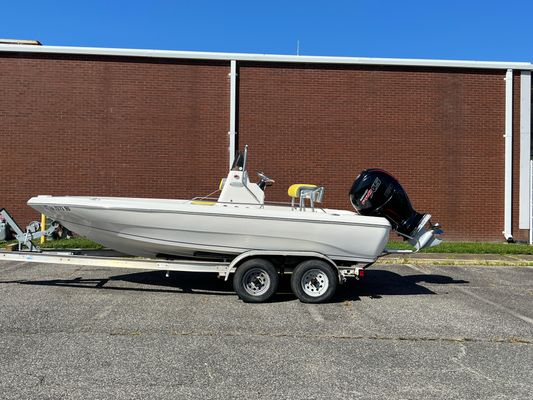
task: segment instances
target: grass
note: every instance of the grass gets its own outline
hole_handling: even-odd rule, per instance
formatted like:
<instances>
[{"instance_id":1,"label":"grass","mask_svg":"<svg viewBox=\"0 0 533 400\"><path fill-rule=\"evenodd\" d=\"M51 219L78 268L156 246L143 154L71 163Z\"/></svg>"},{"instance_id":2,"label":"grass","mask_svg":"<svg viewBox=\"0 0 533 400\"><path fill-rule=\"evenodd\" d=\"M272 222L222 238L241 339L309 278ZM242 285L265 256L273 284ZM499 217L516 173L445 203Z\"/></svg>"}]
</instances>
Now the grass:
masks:
<instances>
[{"instance_id":1,"label":"grass","mask_svg":"<svg viewBox=\"0 0 533 400\"><path fill-rule=\"evenodd\" d=\"M467 254L495 254L504 255L508 254L533 255L533 247L526 244L511 243L473 242L445 242L437 246L422 250L421 253L444 253ZM41 245L36 240L36 244L43 248L61 249L68 248L102 249L103 246L83 237L72 237L74 238L48 241ZM396 249L412 249L414 248L405 242L390 241L386 247ZM11 242L0 242L0 247L3 247L4 245Z\"/></svg>"},{"instance_id":2,"label":"grass","mask_svg":"<svg viewBox=\"0 0 533 400\"><path fill-rule=\"evenodd\" d=\"M444 241L440 245L422 250L420 253L445 253L468 254L500 254L498 255L513 254L529 255L533 254L533 247L527 244L498 242L448 242ZM404 242L398 242L392 241L388 243L387 247L394 249L413 249L413 247Z\"/></svg>"},{"instance_id":3,"label":"grass","mask_svg":"<svg viewBox=\"0 0 533 400\"><path fill-rule=\"evenodd\" d=\"M73 237L75 238L56 240L48 241L43 244L41 244L39 240L34 240L34 243L38 246L42 248L62 249L69 248L94 249L102 249L103 246L90 240L83 237ZM17 240L10 240L8 241L0 241L0 249L8 245L17 243Z\"/></svg>"},{"instance_id":4,"label":"grass","mask_svg":"<svg viewBox=\"0 0 533 400\"><path fill-rule=\"evenodd\" d=\"M52 248L54 249L69 248L98 249L102 249L103 247L102 245L94 242L90 240L83 237L72 237L74 238L48 241L41 245L37 243L41 248Z\"/></svg>"}]
</instances>

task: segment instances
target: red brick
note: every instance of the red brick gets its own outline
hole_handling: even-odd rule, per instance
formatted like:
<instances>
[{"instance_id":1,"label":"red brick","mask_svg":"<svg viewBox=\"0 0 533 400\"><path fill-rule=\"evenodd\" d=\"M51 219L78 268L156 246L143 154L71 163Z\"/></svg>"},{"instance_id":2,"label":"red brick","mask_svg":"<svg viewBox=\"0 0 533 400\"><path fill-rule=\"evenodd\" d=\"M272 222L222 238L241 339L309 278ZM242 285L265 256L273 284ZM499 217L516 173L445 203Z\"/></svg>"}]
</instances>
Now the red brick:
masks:
<instances>
[{"instance_id":1,"label":"red brick","mask_svg":"<svg viewBox=\"0 0 533 400\"><path fill-rule=\"evenodd\" d=\"M503 231L505 71L434 68L379 67L259 63L239 63L239 86L238 142L250 145L250 173L261 170L278 181L266 193L270 200L287 201L286 187L295 182L308 182L326 185L326 206L351 209L347 192L358 173L364 168L381 167L395 175L406 189L417 211L430 211L443 226L448 240L502 240ZM39 194L182 198L206 194L217 188L220 178L226 175L229 119L229 62L59 55L1 54L0 59L0 110L3 176L0 205L13 211L23 223L39 217L25 203L29 197ZM513 231L516 238L525 238L527 232L518 230L519 119L519 76L514 74L514 140Z\"/></svg>"}]
</instances>

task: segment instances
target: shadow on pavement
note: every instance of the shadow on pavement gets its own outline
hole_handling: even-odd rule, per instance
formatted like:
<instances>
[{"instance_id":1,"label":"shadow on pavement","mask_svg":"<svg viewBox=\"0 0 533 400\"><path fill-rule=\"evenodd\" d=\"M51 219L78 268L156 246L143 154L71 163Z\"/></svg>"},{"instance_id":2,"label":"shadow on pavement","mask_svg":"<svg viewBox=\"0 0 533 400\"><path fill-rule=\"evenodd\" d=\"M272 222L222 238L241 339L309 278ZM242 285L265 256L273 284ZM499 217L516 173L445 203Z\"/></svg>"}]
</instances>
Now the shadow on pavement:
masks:
<instances>
[{"instance_id":1,"label":"shadow on pavement","mask_svg":"<svg viewBox=\"0 0 533 400\"><path fill-rule=\"evenodd\" d=\"M226 282L217 278L216 274L206 274L183 272L171 272L169 278L165 277L165 273L161 271L150 271L119 275L103 278L87 278L77 277L72 279L26 280L0 281L0 284L11 284L16 283L25 285L58 286L90 289L164 293L191 293L209 295L234 295L231 278ZM461 280L455 280L449 276L428 274L412 275L403 276L395 272L379 270L367 270L365 278L361 281L349 280L344 284L339 286L333 302L356 301L363 297L369 297L378 299L383 296L406 295L430 295L435 293L420 283L441 284L460 284L469 282ZM290 276L283 276L280 282L278 293L272 298L271 302L281 302L295 300L290 287Z\"/></svg>"},{"instance_id":2,"label":"shadow on pavement","mask_svg":"<svg viewBox=\"0 0 533 400\"><path fill-rule=\"evenodd\" d=\"M165 272L159 271L150 271L120 275L103 278L86 278L78 277L70 279L24 280L0 281L0 284L12 284L16 283L25 285L52 286L92 289L143 292L168 293L197 293L219 295L230 295L234 294L232 290L231 282L225 282L217 278L215 274L202 274L182 272L171 272L169 278L165 277ZM125 282L135 284L126 286L118 282Z\"/></svg>"},{"instance_id":3,"label":"shadow on pavement","mask_svg":"<svg viewBox=\"0 0 533 400\"><path fill-rule=\"evenodd\" d=\"M336 298L337 301L358 300L362 297L380 298L384 296L405 295L431 295L436 293L421 284L423 283L444 285L449 284L464 284L469 282L462 280L456 280L449 276L432 274L427 274L407 275L403 276L394 272L382 270L367 270L364 279L360 281L348 281L346 284L339 286Z\"/></svg>"}]
</instances>

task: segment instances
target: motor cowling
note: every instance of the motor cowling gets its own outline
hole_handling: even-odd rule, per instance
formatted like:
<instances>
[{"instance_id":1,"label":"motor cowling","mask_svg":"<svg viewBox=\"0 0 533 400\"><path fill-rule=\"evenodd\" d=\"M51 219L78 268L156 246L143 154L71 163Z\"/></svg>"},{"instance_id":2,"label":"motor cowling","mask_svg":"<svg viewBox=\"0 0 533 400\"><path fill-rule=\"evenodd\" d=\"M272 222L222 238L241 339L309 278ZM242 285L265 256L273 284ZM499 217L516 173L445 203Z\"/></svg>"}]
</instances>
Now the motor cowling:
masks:
<instances>
[{"instance_id":1,"label":"motor cowling","mask_svg":"<svg viewBox=\"0 0 533 400\"><path fill-rule=\"evenodd\" d=\"M415 211L412 206L407 194L400 184L392 175L385 171L380 169L368 169L361 172L354 182L350 191L350 200L353 206L359 214L369 216L378 216L386 218L391 224L392 228L400 234L410 237L414 236L425 218L426 214L421 214Z\"/></svg>"}]
</instances>

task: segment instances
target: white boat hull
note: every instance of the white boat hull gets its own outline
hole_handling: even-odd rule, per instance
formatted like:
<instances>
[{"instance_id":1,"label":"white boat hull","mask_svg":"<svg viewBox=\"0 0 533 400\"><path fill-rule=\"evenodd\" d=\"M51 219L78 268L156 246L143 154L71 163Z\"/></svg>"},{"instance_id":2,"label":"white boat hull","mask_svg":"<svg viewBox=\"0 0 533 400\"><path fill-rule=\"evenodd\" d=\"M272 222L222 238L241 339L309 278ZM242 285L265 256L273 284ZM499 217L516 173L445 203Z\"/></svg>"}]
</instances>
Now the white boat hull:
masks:
<instances>
[{"instance_id":1,"label":"white boat hull","mask_svg":"<svg viewBox=\"0 0 533 400\"><path fill-rule=\"evenodd\" d=\"M108 247L128 254L147 257L168 256L195 257L224 256L231 257L249 250L312 251L321 253L335 260L346 261L372 262L381 255L388 239L391 226L385 218L362 216L349 211L333 210L302 211L280 206L226 205L219 203L212 205L199 205L187 200L171 200L153 199L37 196L29 200L27 204L76 233Z\"/></svg>"}]
</instances>

